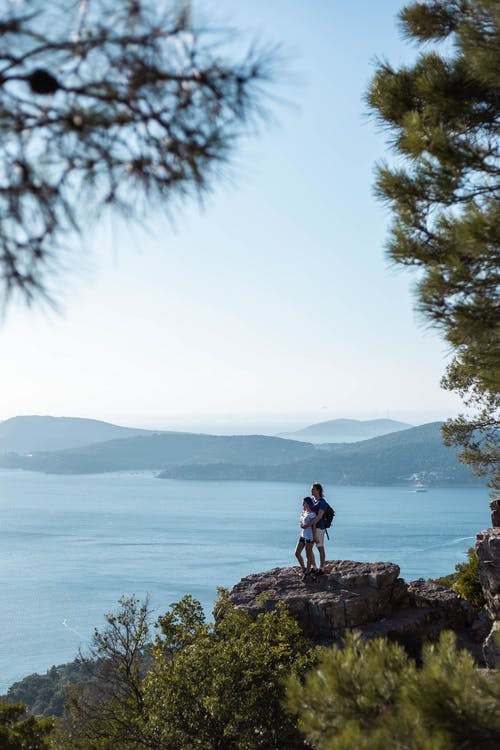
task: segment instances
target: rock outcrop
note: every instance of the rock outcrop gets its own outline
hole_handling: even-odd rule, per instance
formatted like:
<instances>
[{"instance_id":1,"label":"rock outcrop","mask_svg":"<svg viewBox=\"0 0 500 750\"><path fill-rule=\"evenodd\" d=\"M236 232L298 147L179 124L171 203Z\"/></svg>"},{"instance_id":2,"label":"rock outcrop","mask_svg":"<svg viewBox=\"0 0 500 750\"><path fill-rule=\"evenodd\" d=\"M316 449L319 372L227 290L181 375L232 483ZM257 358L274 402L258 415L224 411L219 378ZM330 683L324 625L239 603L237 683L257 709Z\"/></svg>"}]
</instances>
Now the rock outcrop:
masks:
<instances>
[{"instance_id":1,"label":"rock outcrop","mask_svg":"<svg viewBox=\"0 0 500 750\"><path fill-rule=\"evenodd\" d=\"M467 633L475 617L472 607L452 590L442 586L421 580L407 584L399 576L399 566L390 562L365 563L350 561L330 561L325 564L325 573L315 579L309 578L302 582L299 567L276 568L260 574L249 575L234 586L229 595L235 605L256 613L264 608L272 608L282 601L287 605L290 613L298 622L305 635L318 644L339 642L346 628L355 629L364 637L384 636L400 642L412 652L417 652L426 640L435 639L443 629L453 629L459 634L461 643L480 657L480 650Z\"/></svg>"},{"instance_id":2,"label":"rock outcrop","mask_svg":"<svg viewBox=\"0 0 500 750\"><path fill-rule=\"evenodd\" d=\"M495 667L500 665L500 610L500 527L495 527L483 531L476 536L476 551L478 562L478 573L486 603L485 607L493 623L491 630L484 642L484 658L488 667Z\"/></svg>"},{"instance_id":3,"label":"rock outcrop","mask_svg":"<svg viewBox=\"0 0 500 750\"><path fill-rule=\"evenodd\" d=\"M500 498L493 498L489 504L491 512L491 520L493 528L500 527Z\"/></svg>"}]
</instances>

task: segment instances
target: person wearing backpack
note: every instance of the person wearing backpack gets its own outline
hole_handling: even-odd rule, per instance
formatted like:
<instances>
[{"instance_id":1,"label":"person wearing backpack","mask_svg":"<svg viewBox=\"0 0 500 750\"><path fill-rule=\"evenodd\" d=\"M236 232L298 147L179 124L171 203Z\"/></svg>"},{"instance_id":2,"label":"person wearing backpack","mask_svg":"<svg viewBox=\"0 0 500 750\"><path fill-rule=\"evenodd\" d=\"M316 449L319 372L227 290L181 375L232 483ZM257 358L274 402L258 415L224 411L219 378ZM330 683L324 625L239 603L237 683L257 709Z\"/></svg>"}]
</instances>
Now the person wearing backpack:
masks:
<instances>
[{"instance_id":1,"label":"person wearing backpack","mask_svg":"<svg viewBox=\"0 0 500 750\"><path fill-rule=\"evenodd\" d=\"M313 527L313 533L317 549L318 549L320 560L320 566L315 575L320 575L324 573L325 554L324 543L324 536L326 531L328 537L326 529L330 527L334 512L325 499L322 485L318 482L314 482L311 487L311 493L314 499L314 509L316 513L316 517L311 521L305 522L308 524L303 526L303 529L310 525Z\"/></svg>"}]
</instances>

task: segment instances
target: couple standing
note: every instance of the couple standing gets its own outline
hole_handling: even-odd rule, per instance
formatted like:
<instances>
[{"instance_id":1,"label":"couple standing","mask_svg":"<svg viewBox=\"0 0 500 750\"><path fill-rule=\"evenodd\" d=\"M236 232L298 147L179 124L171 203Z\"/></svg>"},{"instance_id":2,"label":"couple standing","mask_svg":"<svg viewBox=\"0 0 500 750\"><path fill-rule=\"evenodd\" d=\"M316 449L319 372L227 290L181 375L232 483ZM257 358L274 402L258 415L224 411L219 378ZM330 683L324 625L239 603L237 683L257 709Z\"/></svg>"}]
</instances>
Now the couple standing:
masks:
<instances>
[{"instance_id":1,"label":"couple standing","mask_svg":"<svg viewBox=\"0 0 500 750\"><path fill-rule=\"evenodd\" d=\"M295 550L295 555L301 567L303 581L310 573L313 577L323 574L323 568L325 561L324 538L326 525L323 517L327 507L323 492L323 486L316 481L311 487L312 497L304 497L300 522L301 534ZM318 550L321 566L317 569L314 553L314 542ZM305 565L302 555L305 546L306 554L306 563Z\"/></svg>"}]
</instances>

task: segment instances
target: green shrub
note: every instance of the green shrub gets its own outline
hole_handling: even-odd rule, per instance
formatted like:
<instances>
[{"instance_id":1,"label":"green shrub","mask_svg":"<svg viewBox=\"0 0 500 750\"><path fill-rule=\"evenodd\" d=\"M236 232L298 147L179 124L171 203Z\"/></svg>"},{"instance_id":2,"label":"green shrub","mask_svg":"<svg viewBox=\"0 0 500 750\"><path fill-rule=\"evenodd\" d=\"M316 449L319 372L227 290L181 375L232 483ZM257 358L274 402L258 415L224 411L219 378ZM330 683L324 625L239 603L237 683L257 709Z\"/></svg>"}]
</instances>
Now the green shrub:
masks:
<instances>
[{"instance_id":1,"label":"green shrub","mask_svg":"<svg viewBox=\"0 0 500 750\"><path fill-rule=\"evenodd\" d=\"M455 634L447 632L442 634L439 643L424 647L422 667L417 668L401 646L382 639L364 641L351 633L346 637L343 648L324 649L317 665L307 673L305 680L295 677L288 679L287 708L298 717L298 725L309 745L316 750L440 750L496 750L500 745L500 672L486 677L475 666L471 656L466 651L457 651Z\"/></svg>"},{"instance_id":2,"label":"green shrub","mask_svg":"<svg viewBox=\"0 0 500 750\"><path fill-rule=\"evenodd\" d=\"M479 577L477 556L475 551L472 547L468 549L468 562L459 563L455 566L456 574L456 579L452 586L453 589L478 610L484 605L485 601Z\"/></svg>"},{"instance_id":3,"label":"green shrub","mask_svg":"<svg viewBox=\"0 0 500 750\"><path fill-rule=\"evenodd\" d=\"M451 588L467 601L478 611L485 603L484 596L479 578L477 556L473 547L468 548L468 561L456 564L454 573L435 579L429 579L429 581Z\"/></svg>"}]
</instances>

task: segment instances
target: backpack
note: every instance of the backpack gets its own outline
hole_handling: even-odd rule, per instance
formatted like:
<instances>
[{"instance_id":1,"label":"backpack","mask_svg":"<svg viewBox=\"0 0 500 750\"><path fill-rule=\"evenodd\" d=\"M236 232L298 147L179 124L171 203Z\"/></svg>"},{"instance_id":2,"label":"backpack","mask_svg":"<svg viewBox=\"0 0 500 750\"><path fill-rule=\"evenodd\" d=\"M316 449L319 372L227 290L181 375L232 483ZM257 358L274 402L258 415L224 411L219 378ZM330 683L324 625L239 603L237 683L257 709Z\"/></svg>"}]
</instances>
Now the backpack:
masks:
<instances>
[{"instance_id":1,"label":"backpack","mask_svg":"<svg viewBox=\"0 0 500 750\"><path fill-rule=\"evenodd\" d=\"M331 527L332 522L335 515L335 510L325 501L326 505L326 509L323 515L322 520L324 520L325 526L325 530Z\"/></svg>"}]
</instances>

